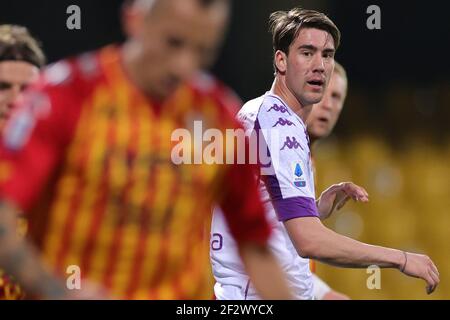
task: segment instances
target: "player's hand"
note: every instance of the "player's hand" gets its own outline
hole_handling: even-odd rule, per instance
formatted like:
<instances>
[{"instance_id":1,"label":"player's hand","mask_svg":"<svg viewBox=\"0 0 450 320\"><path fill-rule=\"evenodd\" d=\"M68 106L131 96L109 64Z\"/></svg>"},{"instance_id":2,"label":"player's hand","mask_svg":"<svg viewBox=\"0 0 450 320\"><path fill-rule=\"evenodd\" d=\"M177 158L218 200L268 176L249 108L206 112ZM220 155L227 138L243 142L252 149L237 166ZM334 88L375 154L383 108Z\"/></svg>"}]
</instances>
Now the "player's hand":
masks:
<instances>
[{"instance_id":1,"label":"player's hand","mask_svg":"<svg viewBox=\"0 0 450 320\"><path fill-rule=\"evenodd\" d=\"M346 204L349 199L353 199L355 201L360 201L365 203L369 201L369 195L365 189L351 182L343 182L341 183L332 185L328 189L323 192L317 202L318 211L322 220L328 218L332 214L335 209L339 210Z\"/></svg>"},{"instance_id":2,"label":"player's hand","mask_svg":"<svg viewBox=\"0 0 450 320\"><path fill-rule=\"evenodd\" d=\"M427 294L431 294L436 288L440 281L439 272L437 268L433 262L428 256L419 254L410 253L406 253L405 262L400 268L403 273L407 275L425 280L427 284L426 289Z\"/></svg>"}]
</instances>

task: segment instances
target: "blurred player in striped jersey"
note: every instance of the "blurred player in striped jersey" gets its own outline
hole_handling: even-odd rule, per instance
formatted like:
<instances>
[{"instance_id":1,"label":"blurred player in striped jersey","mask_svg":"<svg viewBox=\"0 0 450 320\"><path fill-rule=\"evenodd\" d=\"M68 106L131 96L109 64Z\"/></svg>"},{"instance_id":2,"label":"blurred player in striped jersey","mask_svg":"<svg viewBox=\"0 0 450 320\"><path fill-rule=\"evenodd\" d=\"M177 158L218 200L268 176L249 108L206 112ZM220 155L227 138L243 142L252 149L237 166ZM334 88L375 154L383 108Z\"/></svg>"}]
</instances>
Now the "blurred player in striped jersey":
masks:
<instances>
[{"instance_id":1,"label":"blurred player in striped jersey","mask_svg":"<svg viewBox=\"0 0 450 320\"><path fill-rule=\"evenodd\" d=\"M21 97L23 91L31 84L38 79L39 69L45 64L45 58L43 53L37 42L29 33L25 27L14 25L0 25L0 135L3 130L4 124L9 118L11 114L13 106ZM11 300L23 298L24 294L23 290L14 282L12 278L0 270L0 299L4 299ZM26 228L26 222L21 218L19 225L19 234L24 235Z\"/></svg>"},{"instance_id":2,"label":"blurred player in striped jersey","mask_svg":"<svg viewBox=\"0 0 450 320\"><path fill-rule=\"evenodd\" d=\"M342 183L331 186L316 200L309 138L305 123L314 105L320 102L328 85L335 65L334 56L340 42L340 32L329 18L317 11L295 8L289 11L277 11L270 16L270 27L273 37L275 79L271 89L263 95L244 104L237 116L247 129L259 137L259 155L267 154L269 159L264 159L260 173L260 183L262 198L266 206L266 213L273 229L269 245L287 274L289 284L297 299L314 299L313 290L314 285L309 265L310 258L339 267L365 268L374 265L384 268L395 268L407 275L425 280L427 293L433 293L439 282L439 272L430 257L394 249L366 244L338 234L325 227L320 221L329 216L335 208L343 204L347 197L367 203L368 196L364 189L351 183ZM222 245L214 248L213 238L210 253L216 282L215 294L218 299L259 299L257 292L236 254L236 250L227 225L220 213L215 211L212 223L212 235L220 239Z\"/></svg>"},{"instance_id":3,"label":"blurred player in striped jersey","mask_svg":"<svg viewBox=\"0 0 450 320\"><path fill-rule=\"evenodd\" d=\"M346 99L347 94L348 82L346 72L342 65L335 61L335 67L328 86L321 101L313 107L306 122L309 136L311 141L312 149L312 155L314 160L314 146L319 140L329 136L333 130L338 120ZM346 300L350 298L342 293L336 291L331 288L319 277L315 273L315 261L311 259L310 264L313 275L314 286L313 293L314 297L319 300ZM341 208L349 198L342 192L337 195L338 199L336 202Z\"/></svg>"},{"instance_id":4,"label":"blurred player in striped jersey","mask_svg":"<svg viewBox=\"0 0 450 320\"><path fill-rule=\"evenodd\" d=\"M240 127L226 109L238 103L230 91L211 76L200 71L214 60L228 19L229 3L225 0L136 0L125 8L123 19L127 40L122 47L112 46L57 63L45 71L38 87L30 92L6 126L0 157L0 163L3 173L0 189L2 204L0 211L0 265L14 274L29 292L44 298L93 298L110 297L124 299L210 299L208 250L204 226L209 219L212 202L220 204L240 248L240 253L262 296L268 298L291 298L282 273L266 246L266 241L270 232L254 181L253 166L247 165L186 164L176 165L171 157L174 146L173 133L180 128L193 132L194 121L200 121L205 128L214 128L222 132ZM25 243L13 234L17 209L25 211L29 222L29 241ZM81 270L81 290L68 291L63 280L67 270Z\"/></svg>"}]
</instances>

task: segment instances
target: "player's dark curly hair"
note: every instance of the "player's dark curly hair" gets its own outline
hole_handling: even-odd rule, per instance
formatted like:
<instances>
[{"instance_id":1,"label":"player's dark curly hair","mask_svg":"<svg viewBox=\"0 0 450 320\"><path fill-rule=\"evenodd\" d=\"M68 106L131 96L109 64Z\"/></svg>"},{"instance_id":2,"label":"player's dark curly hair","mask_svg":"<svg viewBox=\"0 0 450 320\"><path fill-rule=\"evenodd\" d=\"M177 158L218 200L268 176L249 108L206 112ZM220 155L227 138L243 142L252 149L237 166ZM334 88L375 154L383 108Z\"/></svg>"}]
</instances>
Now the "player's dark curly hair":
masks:
<instances>
[{"instance_id":1,"label":"player's dark curly hair","mask_svg":"<svg viewBox=\"0 0 450 320\"><path fill-rule=\"evenodd\" d=\"M269 21L269 29L272 35L272 40L274 53L279 50L287 54L289 53L289 48L290 46L298 35L301 29L308 28L313 28L326 31L333 37L335 49L339 49L341 34L339 30L332 20L324 14L317 11L299 8L295 8L288 11L278 11L271 14Z\"/></svg>"}]
</instances>

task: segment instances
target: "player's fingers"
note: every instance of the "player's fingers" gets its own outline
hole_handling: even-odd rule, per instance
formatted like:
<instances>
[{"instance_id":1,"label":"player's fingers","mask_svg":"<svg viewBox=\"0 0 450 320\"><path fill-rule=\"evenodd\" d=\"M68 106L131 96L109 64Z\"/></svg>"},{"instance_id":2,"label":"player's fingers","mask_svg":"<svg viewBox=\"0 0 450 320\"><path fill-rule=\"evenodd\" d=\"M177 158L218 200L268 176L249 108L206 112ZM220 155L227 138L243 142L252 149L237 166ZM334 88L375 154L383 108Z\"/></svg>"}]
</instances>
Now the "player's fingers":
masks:
<instances>
[{"instance_id":1,"label":"player's fingers","mask_svg":"<svg viewBox=\"0 0 450 320\"><path fill-rule=\"evenodd\" d=\"M431 263L431 268L434 273L435 273L439 278L440 274L436 266L432 261Z\"/></svg>"},{"instance_id":2,"label":"player's fingers","mask_svg":"<svg viewBox=\"0 0 450 320\"><path fill-rule=\"evenodd\" d=\"M360 195L360 193L357 197L357 201L364 202L364 203L369 201L368 197L364 195Z\"/></svg>"},{"instance_id":3,"label":"player's fingers","mask_svg":"<svg viewBox=\"0 0 450 320\"><path fill-rule=\"evenodd\" d=\"M343 188L344 184L345 183L338 183L340 184L335 184L329 187L326 191L331 192L337 192Z\"/></svg>"},{"instance_id":4,"label":"player's fingers","mask_svg":"<svg viewBox=\"0 0 450 320\"><path fill-rule=\"evenodd\" d=\"M338 194L342 187L340 185L342 184L335 184L337 185L333 185L328 188L323 192L322 193L320 197L323 198L327 198L336 196Z\"/></svg>"},{"instance_id":5,"label":"player's fingers","mask_svg":"<svg viewBox=\"0 0 450 320\"><path fill-rule=\"evenodd\" d=\"M426 289L427 294L431 294L433 292L435 287L435 283L433 279L429 273L427 271L426 273L423 277L427 284Z\"/></svg>"},{"instance_id":6,"label":"player's fingers","mask_svg":"<svg viewBox=\"0 0 450 320\"><path fill-rule=\"evenodd\" d=\"M344 184L343 189L344 192L349 195L356 201L361 201L366 202L368 201L368 197L365 191L360 187L354 184L354 183L349 182Z\"/></svg>"},{"instance_id":7,"label":"player's fingers","mask_svg":"<svg viewBox=\"0 0 450 320\"><path fill-rule=\"evenodd\" d=\"M356 193L362 198L363 197L368 198L369 196L368 192L362 187L350 182L348 184L348 188L352 190Z\"/></svg>"},{"instance_id":8,"label":"player's fingers","mask_svg":"<svg viewBox=\"0 0 450 320\"><path fill-rule=\"evenodd\" d=\"M360 190L363 195L368 199L369 198L369 194L368 193L363 187L359 187Z\"/></svg>"},{"instance_id":9,"label":"player's fingers","mask_svg":"<svg viewBox=\"0 0 450 320\"><path fill-rule=\"evenodd\" d=\"M368 201L368 195L366 191L361 187L357 186L357 192L359 196L361 201L366 202Z\"/></svg>"},{"instance_id":10,"label":"player's fingers","mask_svg":"<svg viewBox=\"0 0 450 320\"><path fill-rule=\"evenodd\" d=\"M438 275L431 269L430 268L429 273L430 275L434 281L436 285L437 286L440 282L440 280L439 275Z\"/></svg>"},{"instance_id":11,"label":"player's fingers","mask_svg":"<svg viewBox=\"0 0 450 320\"><path fill-rule=\"evenodd\" d=\"M351 195L352 199L355 201L363 202L367 202L369 201L367 197L364 195L358 192L356 193Z\"/></svg>"},{"instance_id":12,"label":"player's fingers","mask_svg":"<svg viewBox=\"0 0 450 320\"><path fill-rule=\"evenodd\" d=\"M339 203L337 206L337 210L339 210L347 203L350 198L349 196L345 196Z\"/></svg>"}]
</instances>

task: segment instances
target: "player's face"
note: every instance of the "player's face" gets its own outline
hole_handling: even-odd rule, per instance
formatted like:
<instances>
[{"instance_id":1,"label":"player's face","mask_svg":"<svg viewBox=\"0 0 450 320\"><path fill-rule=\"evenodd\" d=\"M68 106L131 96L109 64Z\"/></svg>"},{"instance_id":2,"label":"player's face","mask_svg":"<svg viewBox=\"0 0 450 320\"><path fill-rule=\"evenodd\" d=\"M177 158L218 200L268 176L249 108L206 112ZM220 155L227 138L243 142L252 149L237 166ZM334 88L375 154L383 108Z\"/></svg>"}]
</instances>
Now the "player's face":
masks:
<instances>
[{"instance_id":1,"label":"player's face","mask_svg":"<svg viewBox=\"0 0 450 320\"><path fill-rule=\"evenodd\" d=\"M0 128L9 116L13 105L20 97L23 90L33 82L37 80L39 73L39 69L30 63L19 61L5 61L0 63Z\"/></svg>"},{"instance_id":2,"label":"player's face","mask_svg":"<svg viewBox=\"0 0 450 320\"><path fill-rule=\"evenodd\" d=\"M286 82L289 89L296 97L303 106L317 103L321 100L324 94L334 67L334 55L335 51L333 37L327 32L322 30L310 28L301 29L295 41L291 44L287 58L286 77Z\"/></svg>"},{"instance_id":3,"label":"player's face","mask_svg":"<svg viewBox=\"0 0 450 320\"><path fill-rule=\"evenodd\" d=\"M157 98L164 98L171 94L180 84L190 78L201 69L208 67L214 60L224 33L228 17L227 6L213 5L207 8L201 7L196 0L166 0L157 2L154 8L143 17L136 17L143 20L136 23L133 32L132 37L141 49L140 56L140 82L146 92Z\"/></svg>"},{"instance_id":4,"label":"player's face","mask_svg":"<svg viewBox=\"0 0 450 320\"><path fill-rule=\"evenodd\" d=\"M329 135L332 131L338 119L343 107L345 101L347 90L347 81L338 73L334 72L330 80L330 82L320 103L315 104L307 120L308 131L311 137L315 139L320 139Z\"/></svg>"}]
</instances>

